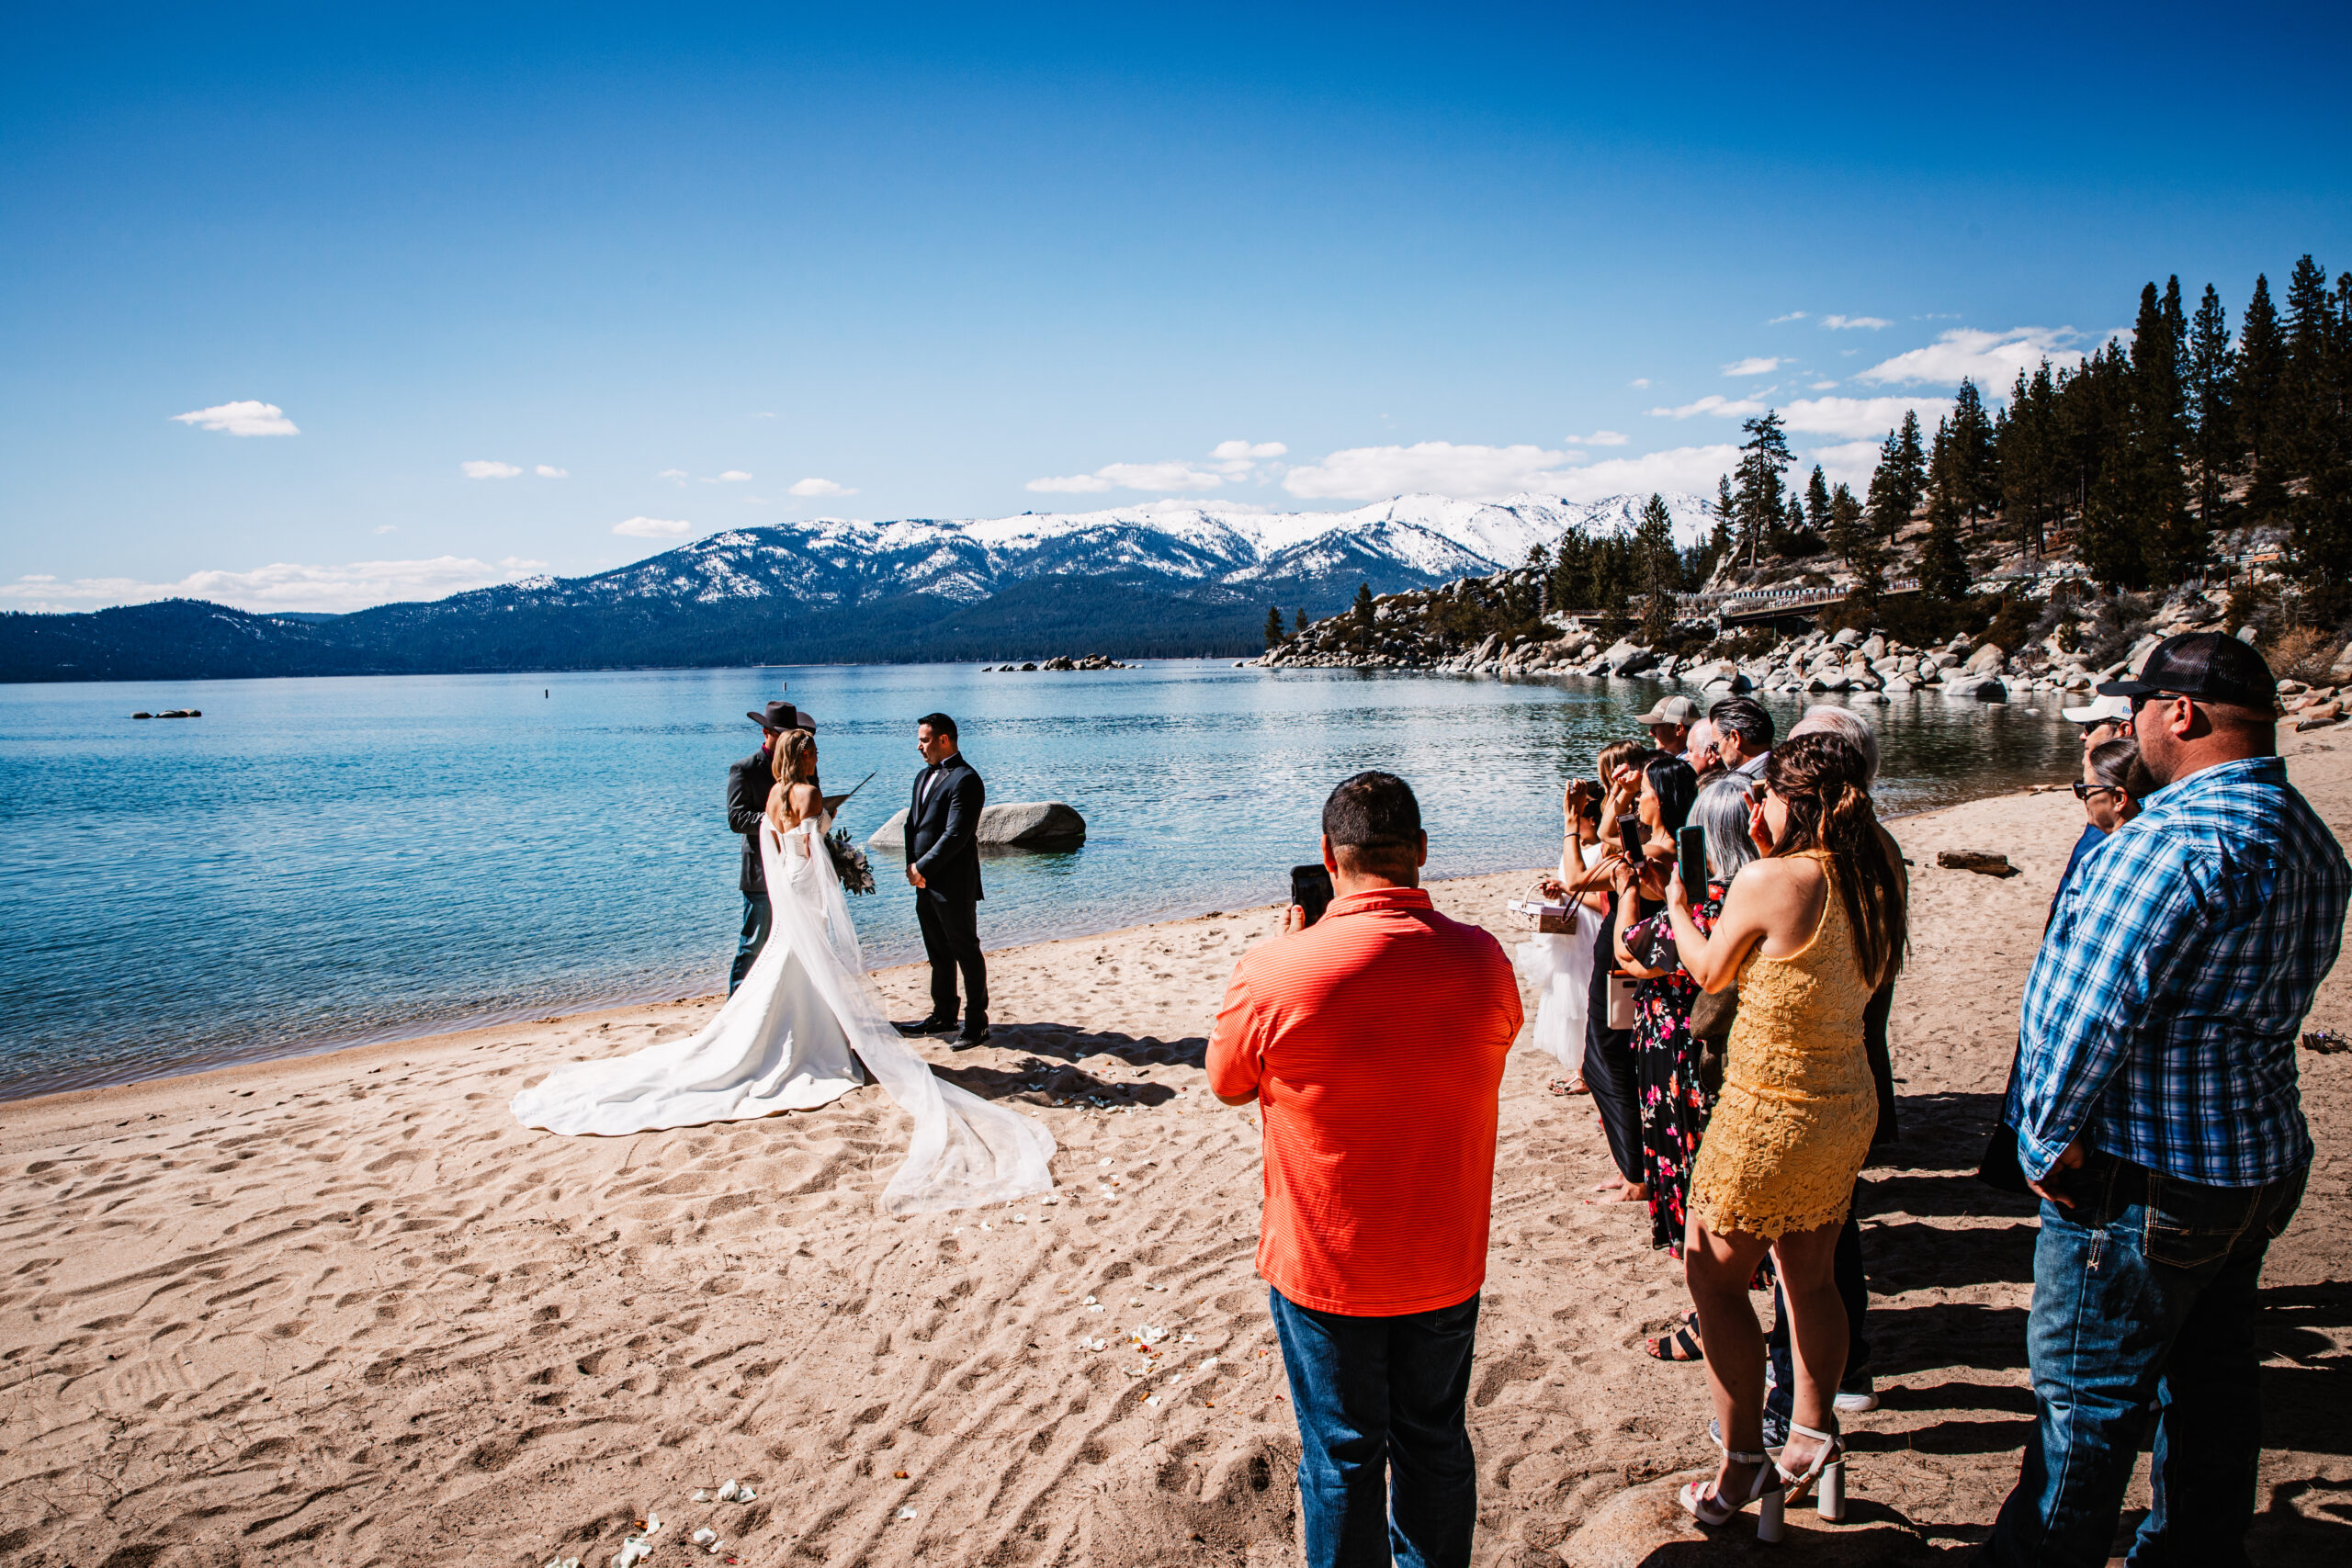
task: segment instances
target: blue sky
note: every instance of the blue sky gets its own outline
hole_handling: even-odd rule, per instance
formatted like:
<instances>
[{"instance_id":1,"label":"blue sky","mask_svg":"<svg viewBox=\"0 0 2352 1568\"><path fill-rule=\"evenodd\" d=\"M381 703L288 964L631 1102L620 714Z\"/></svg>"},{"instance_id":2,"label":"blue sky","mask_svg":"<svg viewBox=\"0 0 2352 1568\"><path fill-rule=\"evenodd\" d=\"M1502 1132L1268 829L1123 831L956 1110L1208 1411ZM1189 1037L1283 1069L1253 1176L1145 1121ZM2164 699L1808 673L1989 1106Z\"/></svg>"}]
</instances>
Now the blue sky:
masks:
<instances>
[{"instance_id":1,"label":"blue sky","mask_svg":"<svg viewBox=\"0 0 2352 1568\"><path fill-rule=\"evenodd\" d=\"M1216 9L902 7L852 17L780 7L23 8L10 14L0 90L0 607L80 608L186 592L258 608L345 609L539 571L594 570L721 527L833 517L964 516L1160 503L1329 509L1396 493L1710 490L1744 409L1780 406L1833 473L1853 473L1900 407L1940 408L1959 376L2085 348L2129 321L2143 280L2218 285L2235 321L2257 270L2278 285L2299 254L2352 268L2345 145L2351 26L2339 7L2050 7Z\"/></svg>"}]
</instances>

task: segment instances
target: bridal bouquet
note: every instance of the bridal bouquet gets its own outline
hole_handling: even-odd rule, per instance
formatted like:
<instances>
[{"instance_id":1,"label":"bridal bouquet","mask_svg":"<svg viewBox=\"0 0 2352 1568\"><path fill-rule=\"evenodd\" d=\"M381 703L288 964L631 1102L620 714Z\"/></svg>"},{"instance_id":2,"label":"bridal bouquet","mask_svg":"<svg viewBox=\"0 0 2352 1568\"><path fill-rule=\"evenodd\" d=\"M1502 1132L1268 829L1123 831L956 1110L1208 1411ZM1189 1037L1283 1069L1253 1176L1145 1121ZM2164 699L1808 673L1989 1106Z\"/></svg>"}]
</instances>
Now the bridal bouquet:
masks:
<instances>
[{"instance_id":1,"label":"bridal bouquet","mask_svg":"<svg viewBox=\"0 0 2352 1568\"><path fill-rule=\"evenodd\" d=\"M845 892L852 894L873 894L876 890L876 883L871 864L865 853L854 843L846 829L835 829L825 840L835 872Z\"/></svg>"}]
</instances>

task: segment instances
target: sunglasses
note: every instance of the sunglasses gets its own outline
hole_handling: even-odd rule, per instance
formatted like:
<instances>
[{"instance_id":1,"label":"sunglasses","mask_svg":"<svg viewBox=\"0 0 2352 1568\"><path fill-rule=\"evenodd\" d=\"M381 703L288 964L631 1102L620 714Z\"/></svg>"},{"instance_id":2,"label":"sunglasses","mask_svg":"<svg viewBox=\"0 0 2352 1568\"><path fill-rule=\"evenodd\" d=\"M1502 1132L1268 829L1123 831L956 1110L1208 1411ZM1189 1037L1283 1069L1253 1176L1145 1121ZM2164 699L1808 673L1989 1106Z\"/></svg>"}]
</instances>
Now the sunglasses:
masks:
<instances>
[{"instance_id":1,"label":"sunglasses","mask_svg":"<svg viewBox=\"0 0 2352 1568\"><path fill-rule=\"evenodd\" d=\"M2075 795L2079 801L2086 801L2095 795L2113 793L2118 794L2122 793L2119 786L2092 785L2080 781L2076 781L2071 785Z\"/></svg>"}]
</instances>

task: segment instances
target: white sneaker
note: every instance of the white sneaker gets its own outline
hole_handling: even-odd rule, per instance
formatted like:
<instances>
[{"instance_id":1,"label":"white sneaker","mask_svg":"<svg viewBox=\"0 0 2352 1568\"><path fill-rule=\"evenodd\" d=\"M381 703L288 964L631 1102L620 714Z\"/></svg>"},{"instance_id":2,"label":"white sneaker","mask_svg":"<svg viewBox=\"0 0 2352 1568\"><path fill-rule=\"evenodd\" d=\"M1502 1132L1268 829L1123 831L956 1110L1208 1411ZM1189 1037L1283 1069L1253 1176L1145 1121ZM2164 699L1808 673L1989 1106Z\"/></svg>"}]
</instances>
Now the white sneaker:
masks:
<instances>
[{"instance_id":1,"label":"white sneaker","mask_svg":"<svg viewBox=\"0 0 2352 1568\"><path fill-rule=\"evenodd\" d=\"M1834 1408L1840 1413L1860 1413L1875 1410L1880 1403L1870 1374L1865 1373L1849 1379L1843 1383L1833 1400Z\"/></svg>"}]
</instances>

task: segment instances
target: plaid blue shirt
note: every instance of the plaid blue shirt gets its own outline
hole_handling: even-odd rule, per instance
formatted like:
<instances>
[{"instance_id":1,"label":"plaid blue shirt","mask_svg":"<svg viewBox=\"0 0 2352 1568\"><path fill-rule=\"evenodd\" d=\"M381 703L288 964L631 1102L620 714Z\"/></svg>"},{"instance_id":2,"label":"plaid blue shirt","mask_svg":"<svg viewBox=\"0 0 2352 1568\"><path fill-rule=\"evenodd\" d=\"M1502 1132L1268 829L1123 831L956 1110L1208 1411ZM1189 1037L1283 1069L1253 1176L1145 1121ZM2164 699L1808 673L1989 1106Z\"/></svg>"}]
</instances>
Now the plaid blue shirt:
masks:
<instances>
[{"instance_id":1,"label":"plaid blue shirt","mask_svg":"<svg viewBox=\"0 0 2352 1568\"><path fill-rule=\"evenodd\" d=\"M2189 1181L2226 1187L2258 1187L2309 1163L2312 1148L2300 1105L2296 1055L2301 1020L2338 953L2352 880L2343 850L2286 777L2283 761L2267 756L2225 763L2196 773L2151 796L2147 809L2090 852L2060 895L2025 990L2019 1072L2008 1111L2025 1172L2039 1180L2078 1134L2093 1148Z\"/></svg>"}]
</instances>

